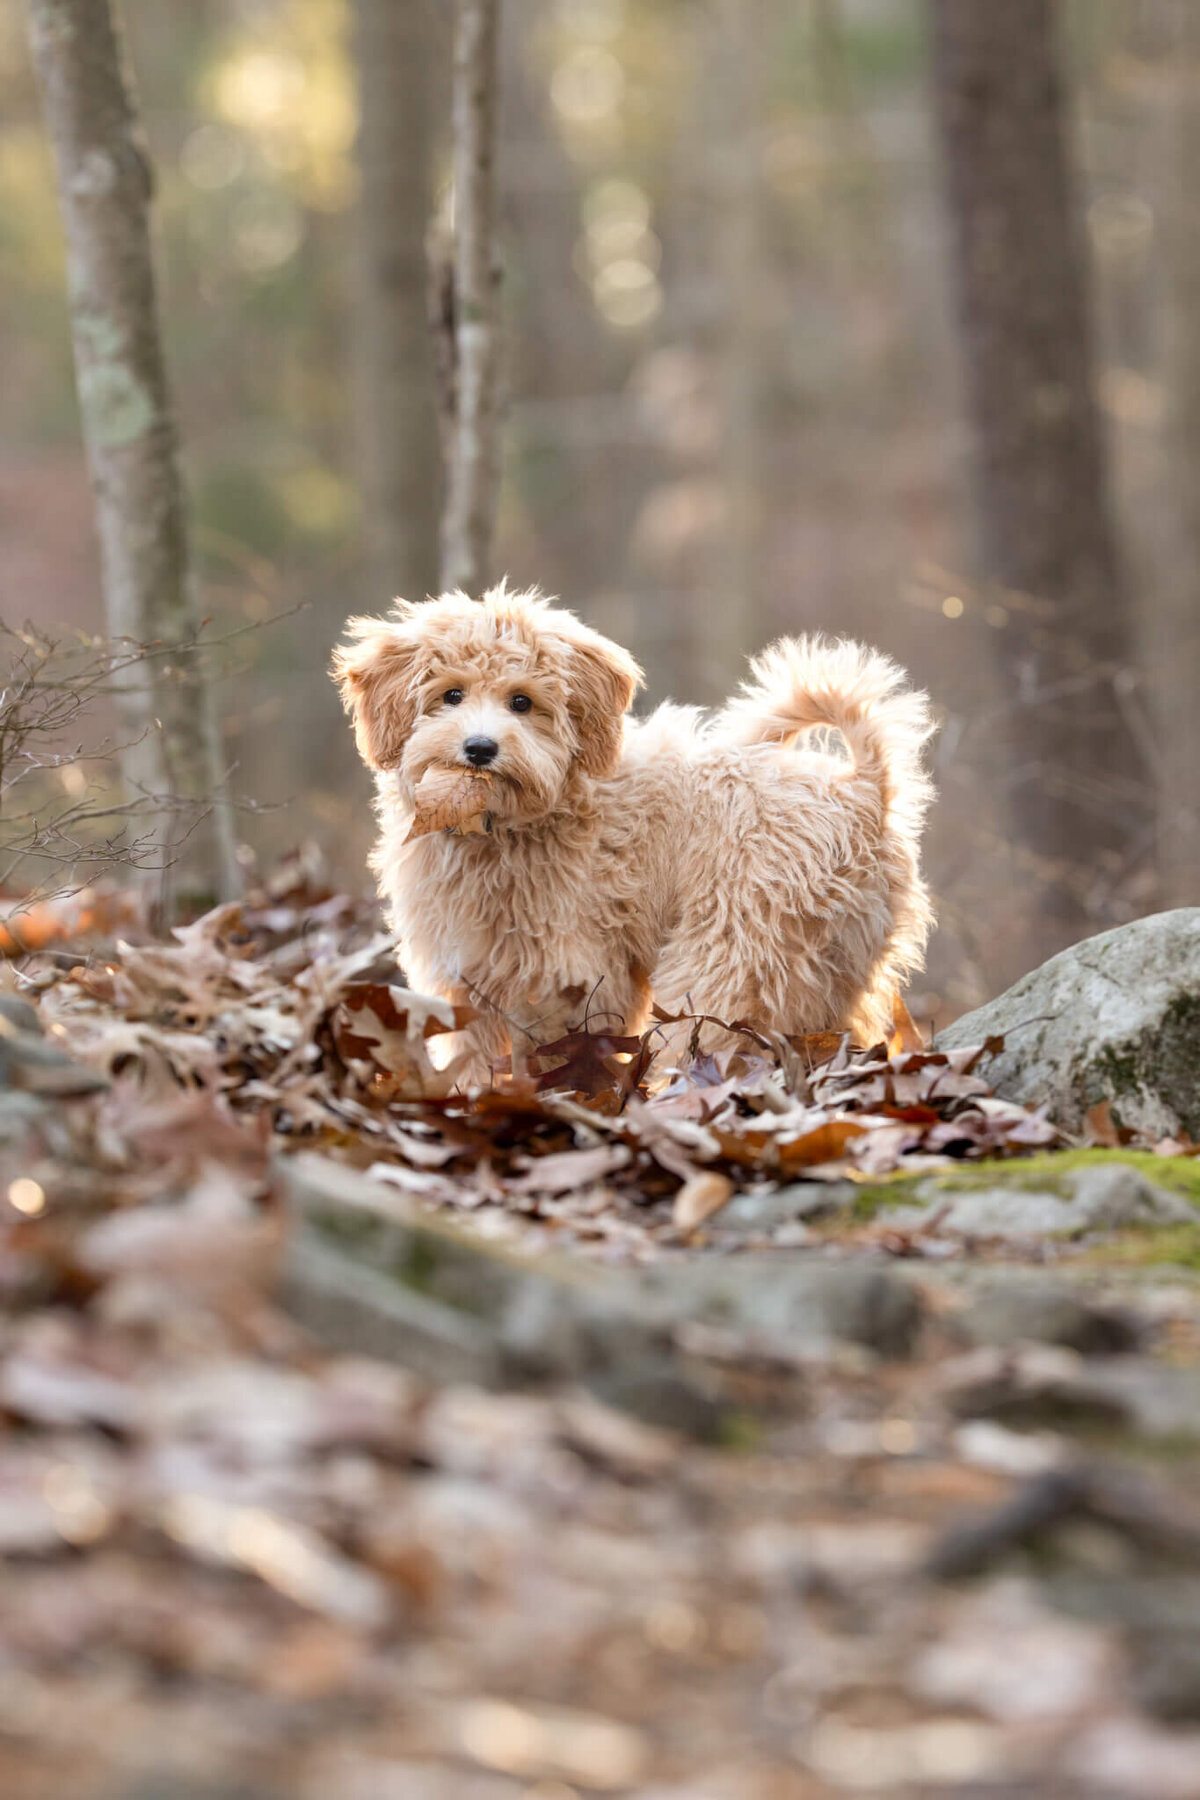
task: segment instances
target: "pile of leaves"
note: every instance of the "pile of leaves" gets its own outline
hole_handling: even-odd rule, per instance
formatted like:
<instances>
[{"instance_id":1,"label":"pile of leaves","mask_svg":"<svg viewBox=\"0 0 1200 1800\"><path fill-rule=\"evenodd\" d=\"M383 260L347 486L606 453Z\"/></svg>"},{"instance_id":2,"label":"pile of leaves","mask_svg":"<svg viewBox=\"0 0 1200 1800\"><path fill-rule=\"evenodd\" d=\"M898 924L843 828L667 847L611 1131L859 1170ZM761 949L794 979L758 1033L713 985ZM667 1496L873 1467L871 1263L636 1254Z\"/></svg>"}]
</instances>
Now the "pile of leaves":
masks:
<instances>
[{"instance_id":1,"label":"pile of leaves","mask_svg":"<svg viewBox=\"0 0 1200 1800\"><path fill-rule=\"evenodd\" d=\"M973 1052L943 1056L906 1041L858 1052L838 1039L772 1043L743 1028L715 1055L671 1020L632 1040L583 1029L536 1050L487 1092L457 1091L438 1042L467 1017L402 987L373 910L295 877L158 942L68 943L25 961L0 1003L0 1787L5 1800L226 1793L322 1800L330 1793L454 1800L602 1793L759 1800L961 1790L1089 1793L1118 1783L1135 1800L1187 1800L1200 1782L1200 1732L1179 1726L1194 1698L1195 1644L1147 1629L1118 1643L1105 1582L1148 1607L1165 1588L1200 1579L1195 1446L1172 1440L1167 1487L1085 1462L1067 1429L1016 1430L1012 1408L1055 1387L1083 1418L1110 1369L1117 1318L1083 1307L1103 1354L1085 1358L1053 1342L969 1349L957 1283L924 1300L909 1362L816 1336L797 1357L709 1341L738 1454L615 1410L582 1388L490 1393L339 1349L305 1330L287 1301L290 1146L324 1150L434 1205L477 1208L485 1224L592 1234L635 1254L691 1231L739 1188L1015 1154L1050 1137L1044 1119L991 1099ZM1134 1359L1141 1382L1192 1380L1200 1332L1191 1291L1175 1281L1124 1335L1127 1346L1161 1340L1170 1365ZM1084 1603L1060 1612L1051 1579L1066 1566ZM866 1293L910 1287L871 1262Z\"/></svg>"},{"instance_id":2,"label":"pile of leaves","mask_svg":"<svg viewBox=\"0 0 1200 1800\"><path fill-rule=\"evenodd\" d=\"M691 1228L737 1190L802 1179L866 1181L968 1158L1017 1154L1053 1143L1057 1134L1041 1114L995 1098L978 1068L990 1046L944 1053L924 1048L906 1018L892 1043L859 1050L838 1034L772 1040L737 1022L659 1017L641 1037L617 1036L586 1022L555 1042L525 1049L516 1073L501 1069L489 1090L464 1090L455 1082L452 1034L478 1015L405 988L370 908L306 883L259 894L248 906L221 906L163 943L119 941L108 953L53 963L39 976L41 1017L54 1039L94 1070L161 1103L182 1092L207 1092L236 1113L256 1115L280 1144L333 1152L430 1204L572 1221L642 1217ZM701 1048L720 1024L727 1048Z\"/></svg>"}]
</instances>

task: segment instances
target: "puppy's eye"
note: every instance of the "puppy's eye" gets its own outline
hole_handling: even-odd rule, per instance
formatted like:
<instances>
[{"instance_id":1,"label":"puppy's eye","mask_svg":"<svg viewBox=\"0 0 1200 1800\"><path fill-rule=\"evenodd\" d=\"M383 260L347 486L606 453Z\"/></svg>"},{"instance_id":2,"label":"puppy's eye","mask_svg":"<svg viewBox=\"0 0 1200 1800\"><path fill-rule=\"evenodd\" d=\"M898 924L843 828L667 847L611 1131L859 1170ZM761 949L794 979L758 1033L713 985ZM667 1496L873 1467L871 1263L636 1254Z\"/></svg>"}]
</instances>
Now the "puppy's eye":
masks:
<instances>
[{"instance_id":1,"label":"puppy's eye","mask_svg":"<svg viewBox=\"0 0 1200 1800\"><path fill-rule=\"evenodd\" d=\"M529 696L523 693L516 693L510 698L509 707L513 712L522 714L527 713L532 709L533 702Z\"/></svg>"},{"instance_id":2,"label":"puppy's eye","mask_svg":"<svg viewBox=\"0 0 1200 1800\"><path fill-rule=\"evenodd\" d=\"M447 690L443 697L444 704L450 706L458 706L464 700L464 694L462 689L458 688L452 688Z\"/></svg>"}]
</instances>

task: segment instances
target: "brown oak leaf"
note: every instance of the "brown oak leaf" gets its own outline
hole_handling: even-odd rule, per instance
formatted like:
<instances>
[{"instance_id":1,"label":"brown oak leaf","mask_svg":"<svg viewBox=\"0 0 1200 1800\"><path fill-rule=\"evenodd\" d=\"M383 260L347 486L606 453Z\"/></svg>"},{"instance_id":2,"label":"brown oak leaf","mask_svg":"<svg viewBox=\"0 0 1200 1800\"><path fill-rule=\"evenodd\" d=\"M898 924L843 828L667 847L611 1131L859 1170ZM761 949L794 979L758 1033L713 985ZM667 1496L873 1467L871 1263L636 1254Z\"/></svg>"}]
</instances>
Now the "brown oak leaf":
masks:
<instances>
[{"instance_id":1,"label":"brown oak leaf","mask_svg":"<svg viewBox=\"0 0 1200 1800\"><path fill-rule=\"evenodd\" d=\"M460 835L483 833L490 829L488 808L492 783L491 775L483 770L432 767L425 772L415 790L416 809L406 842L439 831L450 831Z\"/></svg>"}]
</instances>

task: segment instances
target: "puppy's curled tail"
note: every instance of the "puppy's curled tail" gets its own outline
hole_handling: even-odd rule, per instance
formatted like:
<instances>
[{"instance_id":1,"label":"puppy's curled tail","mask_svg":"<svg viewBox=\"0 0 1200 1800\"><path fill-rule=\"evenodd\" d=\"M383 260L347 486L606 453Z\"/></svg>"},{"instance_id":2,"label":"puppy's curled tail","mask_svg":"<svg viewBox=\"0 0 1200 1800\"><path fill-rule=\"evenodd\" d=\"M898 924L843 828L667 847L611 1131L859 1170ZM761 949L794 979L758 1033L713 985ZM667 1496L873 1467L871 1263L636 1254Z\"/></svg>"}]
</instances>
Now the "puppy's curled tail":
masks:
<instances>
[{"instance_id":1,"label":"puppy's curled tail","mask_svg":"<svg viewBox=\"0 0 1200 1800\"><path fill-rule=\"evenodd\" d=\"M903 671L885 655L848 640L833 641L814 635L780 640L751 661L751 678L720 714L718 724L724 736L744 746L791 744L800 733L822 725L839 730L849 749L855 773L875 786L885 817L915 833L933 793L921 756L934 727L927 695L910 687Z\"/></svg>"}]
</instances>

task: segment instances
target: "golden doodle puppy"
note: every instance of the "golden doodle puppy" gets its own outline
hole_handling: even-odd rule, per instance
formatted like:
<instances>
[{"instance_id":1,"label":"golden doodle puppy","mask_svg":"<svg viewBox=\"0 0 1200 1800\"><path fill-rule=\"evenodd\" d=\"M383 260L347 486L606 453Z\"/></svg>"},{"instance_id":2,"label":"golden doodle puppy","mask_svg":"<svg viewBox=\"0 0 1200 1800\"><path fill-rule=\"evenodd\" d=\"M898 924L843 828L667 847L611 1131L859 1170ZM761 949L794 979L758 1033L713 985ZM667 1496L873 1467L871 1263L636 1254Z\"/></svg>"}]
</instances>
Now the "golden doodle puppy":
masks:
<instances>
[{"instance_id":1,"label":"golden doodle puppy","mask_svg":"<svg viewBox=\"0 0 1200 1800\"><path fill-rule=\"evenodd\" d=\"M653 1005L790 1035L839 1028L870 1042L890 1032L894 994L921 963L932 911L919 868L919 830L932 792L921 756L931 729L927 701L888 659L849 642L784 638L751 663L751 680L714 716L666 703L643 721L626 718L642 672L625 651L536 593L511 592L502 584L477 601L459 593L397 606L389 617L351 619L333 667L364 760L376 773L380 834L372 859L410 985L481 1009L456 1049L462 1078L481 1081L510 1050L551 1042L587 1018L592 1029L640 1033ZM484 829L411 836L420 787L449 769L486 795ZM794 746L814 726L836 728L849 757Z\"/></svg>"}]
</instances>

